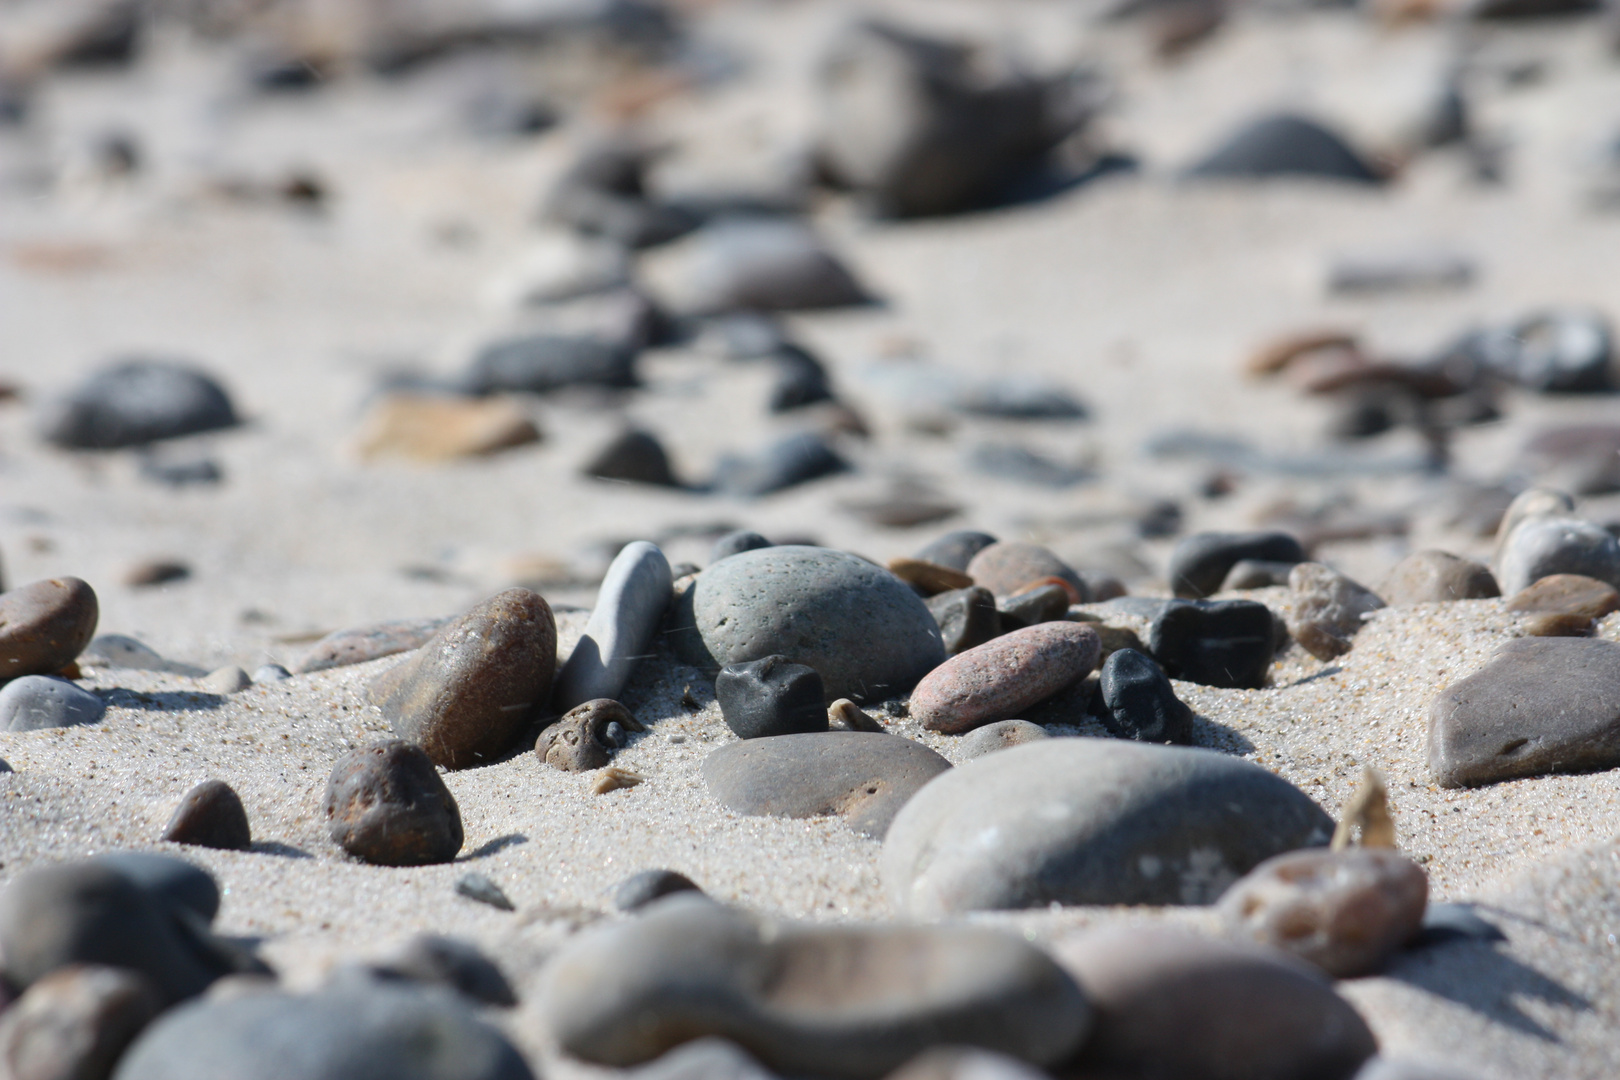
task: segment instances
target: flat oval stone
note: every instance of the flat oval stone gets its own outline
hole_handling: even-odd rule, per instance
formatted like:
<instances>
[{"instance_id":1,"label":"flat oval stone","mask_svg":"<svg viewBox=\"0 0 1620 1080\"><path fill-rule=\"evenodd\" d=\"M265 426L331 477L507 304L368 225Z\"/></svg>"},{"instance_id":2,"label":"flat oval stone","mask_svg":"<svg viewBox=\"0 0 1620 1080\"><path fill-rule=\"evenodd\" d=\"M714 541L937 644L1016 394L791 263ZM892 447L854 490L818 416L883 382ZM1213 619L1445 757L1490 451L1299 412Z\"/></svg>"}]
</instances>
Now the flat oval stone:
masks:
<instances>
[{"instance_id":1,"label":"flat oval stone","mask_svg":"<svg viewBox=\"0 0 1620 1080\"><path fill-rule=\"evenodd\" d=\"M401 740L388 740L352 751L338 760L329 779L323 806L332 841L354 856L380 866L414 866L448 862L461 850L464 829L456 802L426 754L417 745Z\"/></svg>"},{"instance_id":2,"label":"flat oval stone","mask_svg":"<svg viewBox=\"0 0 1620 1080\"><path fill-rule=\"evenodd\" d=\"M1528 517L1508 534L1501 547L1496 567L1496 577L1504 594L1513 595L1544 577L1556 574L1579 574L1612 584L1620 583L1620 542L1605 529L1594 523L1573 517Z\"/></svg>"},{"instance_id":3,"label":"flat oval stone","mask_svg":"<svg viewBox=\"0 0 1620 1080\"><path fill-rule=\"evenodd\" d=\"M1084 677L1095 668L1101 649L1096 630L1083 623L1051 622L1015 631L957 655L930 672L917 686L910 699L910 715L929 730L958 734L997 720L1008 719Z\"/></svg>"},{"instance_id":4,"label":"flat oval stone","mask_svg":"<svg viewBox=\"0 0 1620 1080\"><path fill-rule=\"evenodd\" d=\"M208 1000L166 1013L136 1041L119 1065L112 1080L210 1080L227 1075L234 1080L535 1080L520 1054L496 1029L480 1020L451 993L366 981L344 984L301 996L273 990L221 1000Z\"/></svg>"},{"instance_id":5,"label":"flat oval stone","mask_svg":"<svg viewBox=\"0 0 1620 1080\"><path fill-rule=\"evenodd\" d=\"M155 359L130 359L99 370L63 399L50 405L41 422L41 436L54 445L77 449L110 449L148 444L155 441L234 426L239 421L229 398L219 383L190 365Z\"/></svg>"},{"instance_id":6,"label":"flat oval stone","mask_svg":"<svg viewBox=\"0 0 1620 1080\"><path fill-rule=\"evenodd\" d=\"M11 681L0 688L0 730L19 732L99 723L103 719L107 705L102 698L66 680L42 675L29 675Z\"/></svg>"},{"instance_id":7,"label":"flat oval stone","mask_svg":"<svg viewBox=\"0 0 1620 1080\"><path fill-rule=\"evenodd\" d=\"M998 596L1010 596L1029 583L1048 577L1060 578L1074 587L1084 602L1087 596L1085 582L1076 571L1051 551L1039 545L1022 542L997 542L980 550L968 564L967 572L976 584L989 589Z\"/></svg>"},{"instance_id":8,"label":"flat oval stone","mask_svg":"<svg viewBox=\"0 0 1620 1080\"><path fill-rule=\"evenodd\" d=\"M400 737L421 745L433 763L456 769L491 763L508 750L533 713L549 698L556 664L556 629L551 609L544 599L528 589L506 589L442 628L410 658L372 679L367 692Z\"/></svg>"},{"instance_id":9,"label":"flat oval stone","mask_svg":"<svg viewBox=\"0 0 1620 1080\"><path fill-rule=\"evenodd\" d=\"M103 966L76 965L59 969L34 983L0 1018L0 1074L16 1080L74 1080L108 1077L122 1052L165 1005L162 997L151 982L136 972Z\"/></svg>"},{"instance_id":10,"label":"flat oval stone","mask_svg":"<svg viewBox=\"0 0 1620 1080\"><path fill-rule=\"evenodd\" d=\"M889 560L887 568L899 578L925 595L930 596L945 592L973 586L973 580L964 572L950 567L913 558L897 557Z\"/></svg>"},{"instance_id":11,"label":"flat oval stone","mask_svg":"<svg viewBox=\"0 0 1620 1080\"><path fill-rule=\"evenodd\" d=\"M624 690L638 661L651 651L653 641L674 593L671 569L662 549L648 541L636 541L624 546L610 565L598 593L598 599L579 642L558 674L552 697L553 707L564 712L586 701L600 698L617 699Z\"/></svg>"},{"instance_id":12,"label":"flat oval stone","mask_svg":"<svg viewBox=\"0 0 1620 1080\"><path fill-rule=\"evenodd\" d=\"M952 768L948 760L919 743L894 735L846 731L794 734L753 739L721 746L707 757L701 769L711 794L728 808L746 815L801 818L833 815L843 817L857 833L881 839L900 808L932 778Z\"/></svg>"},{"instance_id":13,"label":"flat oval stone","mask_svg":"<svg viewBox=\"0 0 1620 1080\"><path fill-rule=\"evenodd\" d=\"M743 498L759 497L850 469L849 464L822 434L811 431L803 431L782 437L749 454L730 454L723 456L717 464L711 487L725 494Z\"/></svg>"},{"instance_id":14,"label":"flat oval stone","mask_svg":"<svg viewBox=\"0 0 1620 1080\"><path fill-rule=\"evenodd\" d=\"M1363 624L1363 616L1384 607L1383 601L1369 590L1345 576L1319 563L1300 563L1290 573L1287 623L1290 634L1308 652L1319 659L1330 660L1350 650L1353 638Z\"/></svg>"},{"instance_id":15,"label":"flat oval stone","mask_svg":"<svg viewBox=\"0 0 1620 1080\"><path fill-rule=\"evenodd\" d=\"M1620 592L1608 583L1577 574L1554 574L1538 580L1510 598L1506 606L1508 611L1517 614L1567 615L1597 619L1620 609Z\"/></svg>"},{"instance_id":16,"label":"flat oval stone","mask_svg":"<svg viewBox=\"0 0 1620 1080\"><path fill-rule=\"evenodd\" d=\"M1097 1009L1095 1029L1074 1063L1079 1075L1174 1078L1178 1080L1349 1080L1378 1047L1365 1022L1320 973L1269 950L1235 945L1164 927L1133 927L1089 932L1058 943L1054 951L1060 962L1081 982Z\"/></svg>"},{"instance_id":17,"label":"flat oval stone","mask_svg":"<svg viewBox=\"0 0 1620 1080\"><path fill-rule=\"evenodd\" d=\"M212 779L203 782L187 792L165 829L162 838L167 841L224 850L249 850L252 844L250 827L244 806L236 792L223 781Z\"/></svg>"},{"instance_id":18,"label":"flat oval stone","mask_svg":"<svg viewBox=\"0 0 1620 1080\"><path fill-rule=\"evenodd\" d=\"M1450 685L1430 705L1428 725L1428 762L1432 776L1443 786L1459 787L1552 773L1611 769L1620 764L1620 645L1608 641L1572 638L1527 638L1508 641L1482 669Z\"/></svg>"},{"instance_id":19,"label":"flat oval stone","mask_svg":"<svg viewBox=\"0 0 1620 1080\"><path fill-rule=\"evenodd\" d=\"M79 658L84 663L97 666L172 673L196 677L207 674L204 670L192 665L166 658L153 649L137 639L126 635L108 634L94 637L84 649Z\"/></svg>"},{"instance_id":20,"label":"flat oval stone","mask_svg":"<svg viewBox=\"0 0 1620 1080\"><path fill-rule=\"evenodd\" d=\"M1335 977L1346 978L1377 972L1392 954L1417 934L1422 924L1428 895L1427 875L1415 862L1392 849L1352 848L1340 851L1314 849L1286 853L1263 862L1227 891L1218 907L1233 934L1289 953Z\"/></svg>"},{"instance_id":21,"label":"flat oval stone","mask_svg":"<svg viewBox=\"0 0 1620 1080\"><path fill-rule=\"evenodd\" d=\"M1154 618L1149 630L1149 650L1171 678L1224 688L1259 688L1266 682L1275 650L1275 623L1269 607L1252 601L1231 600L1227 601L1170 601Z\"/></svg>"},{"instance_id":22,"label":"flat oval stone","mask_svg":"<svg viewBox=\"0 0 1620 1080\"><path fill-rule=\"evenodd\" d=\"M1487 566L1438 550L1430 549L1415 552L1405 557L1379 582L1374 591L1391 606L1405 606L1423 603L1492 598L1501 595L1495 578Z\"/></svg>"},{"instance_id":23,"label":"flat oval stone","mask_svg":"<svg viewBox=\"0 0 1620 1080\"><path fill-rule=\"evenodd\" d=\"M50 675L61 671L79 656L94 636L99 614L98 600L90 586L79 578L64 577L38 581L0 594L0 681L33 674Z\"/></svg>"},{"instance_id":24,"label":"flat oval stone","mask_svg":"<svg viewBox=\"0 0 1620 1080\"><path fill-rule=\"evenodd\" d=\"M564 1051L593 1063L623 1068L651 1060L680 1043L714 1034L732 1039L780 1074L876 1080L948 1035L950 1043L996 1050L1039 1065L1056 1064L1075 1049L1091 1021L1082 990L1044 953L1012 934L973 926L827 925L783 922L728 908L700 896L683 894L657 901L638 918L595 927L566 943L545 971L541 1012Z\"/></svg>"},{"instance_id":25,"label":"flat oval stone","mask_svg":"<svg viewBox=\"0 0 1620 1080\"><path fill-rule=\"evenodd\" d=\"M921 919L974 910L1007 910L1062 904L1207 904L1264 859L1288 850L1328 843L1334 823L1306 794L1256 764L1207 750L1092 739L1055 739L1002 751L963 765L929 784L901 809L888 833L881 862L885 885L898 911Z\"/></svg>"},{"instance_id":26,"label":"flat oval stone","mask_svg":"<svg viewBox=\"0 0 1620 1080\"><path fill-rule=\"evenodd\" d=\"M1018 719L1010 719L988 724L973 731L963 738L960 748L961 759L965 761L1014 746L1049 738L1049 733L1040 725Z\"/></svg>"},{"instance_id":27,"label":"flat oval stone","mask_svg":"<svg viewBox=\"0 0 1620 1080\"><path fill-rule=\"evenodd\" d=\"M1304 562L1306 555L1297 538L1283 532L1252 532L1240 533L1206 532L1189 536L1178 543L1172 554L1167 574L1175 596L1195 600L1210 596L1219 590L1234 565L1243 560L1294 563Z\"/></svg>"},{"instance_id":28,"label":"flat oval stone","mask_svg":"<svg viewBox=\"0 0 1620 1080\"><path fill-rule=\"evenodd\" d=\"M775 546L736 554L712 565L678 598L673 642L682 659L710 670L777 654L820 673L829 702L844 696L858 702L876 701L905 692L945 658L939 629L920 597L888 571L855 556L830 549L796 546Z\"/></svg>"},{"instance_id":29,"label":"flat oval stone","mask_svg":"<svg viewBox=\"0 0 1620 1080\"><path fill-rule=\"evenodd\" d=\"M297 673L308 673L361 663L420 648L452 619L442 617L394 620L334 632L317 641L294 668Z\"/></svg>"},{"instance_id":30,"label":"flat oval stone","mask_svg":"<svg viewBox=\"0 0 1620 1080\"><path fill-rule=\"evenodd\" d=\"M954 530L936 539L918 551L914 557L920 560L965 572L974 557L985 548L997 542L997 538L987 533L974 530Z\"/></svg>"}]
</instances>

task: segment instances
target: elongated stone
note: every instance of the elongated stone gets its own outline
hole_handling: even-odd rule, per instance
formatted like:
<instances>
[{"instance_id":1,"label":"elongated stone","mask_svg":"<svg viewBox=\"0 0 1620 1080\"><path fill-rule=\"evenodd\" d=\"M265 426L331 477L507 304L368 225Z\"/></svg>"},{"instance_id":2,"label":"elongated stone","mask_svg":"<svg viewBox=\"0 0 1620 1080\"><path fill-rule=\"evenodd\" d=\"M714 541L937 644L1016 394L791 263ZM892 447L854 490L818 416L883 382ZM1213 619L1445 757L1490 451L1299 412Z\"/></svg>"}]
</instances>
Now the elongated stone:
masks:
<instances>
[{"instance_id":1,"label":"elongated stone","mask_svg":"<svg viewBox=\"0 0 1620 1080\"><path fill-rule=\"evenodd\" d=\"M416 649L428 641L452 619L443 617L393 620L334 632L316 642L294 668L299 673L307 673L360 663Z\"/></svg>"},{"instance_id":2,"label":"elongated stone","mask_svg":"<svg viewBox=\"0 0 1620 1080\"><path fill-rule=\"evenodd\" d=\"M641 658L648 654L673 594L671 568L662 550L650 542L636 541L624 546L610 565L583 635L558 675L551 702L556 709L564 712L586 701L599 698L618 699Z\"/></svg>"},{"instance_id":3,"label":"elongated stone","mask_svg":"<svg viewBox=\"0 0 1620 1080\"><path fill-rule=\"evenodd\" d=\"M551 609L543 598L529 590L517 587L498 594L444 627L407 660L371 680L367 692L400 737L419 744L434 764L456 769L491 763L504 754L527 724L535 708L544 704L551 690L556 662L556 629Z\"/></svg>"},{"instance_id":4,"label":"elongated stone","mask_svg":"<svg viewBox=\"0 0 1620 1080\"><path fill-rule=\"evenodd\" d=\"M1193 535L1179 542L1172 555L1167 575L1176 597L1196 599L1210 596L1218 590L1234 565L1243 559L1295 563L1304 561L1305 553L1298 540L1287 533L1273 532L1229 533L1207 532Z\"/></svg>"},{"instance_id":5,"label":"elongated stone","mask_svg":"<svg viewBox=\"0 0 1620 1080\"><path fill-rule=\"evenodd\" d=\"M951 658L928 674L913 692L910 703L911 716L931 730L958 734L997 720L1015 718L1019 712L1085 677L1096 666L1101 646L1095 630L1087 624L1052 621L1006 634Z\"/></svg>"}]
</instances>

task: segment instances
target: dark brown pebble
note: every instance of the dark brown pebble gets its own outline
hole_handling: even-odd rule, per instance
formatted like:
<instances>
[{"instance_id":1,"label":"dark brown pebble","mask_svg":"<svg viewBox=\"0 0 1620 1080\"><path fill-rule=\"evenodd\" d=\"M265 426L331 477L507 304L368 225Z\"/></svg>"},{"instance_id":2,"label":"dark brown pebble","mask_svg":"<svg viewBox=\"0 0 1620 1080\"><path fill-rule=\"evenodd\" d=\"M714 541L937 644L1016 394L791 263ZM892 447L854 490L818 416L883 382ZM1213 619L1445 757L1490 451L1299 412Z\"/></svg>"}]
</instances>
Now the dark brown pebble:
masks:
<instances>
[{"instance_id":1,"label":"dark brown pebble","mask_svg":"<svg viewBox=\"0 0 1620 1080\"><path fill-rule=\"evenodd\" d=\"M210 779L192 788L184 797L167 825L162 838L167 841L224 850L249 850L251 846L251 831L245 809L237 793L223 781Z\"/></svg>"},{"instance_id":2,"label":"dark brown pebble","mask_svg":"<svg viewBox=\"0 0 1620 1080\"><path fill-rule=\"evenodd\" d=\"M458 806L427 754L418 745L402 740L387 740L350 752L338 760L329 779L324 805L331 838L348 853L376 865L411 866L450 862L460 850L464 836Z\"/></svg>"}]
</instances>

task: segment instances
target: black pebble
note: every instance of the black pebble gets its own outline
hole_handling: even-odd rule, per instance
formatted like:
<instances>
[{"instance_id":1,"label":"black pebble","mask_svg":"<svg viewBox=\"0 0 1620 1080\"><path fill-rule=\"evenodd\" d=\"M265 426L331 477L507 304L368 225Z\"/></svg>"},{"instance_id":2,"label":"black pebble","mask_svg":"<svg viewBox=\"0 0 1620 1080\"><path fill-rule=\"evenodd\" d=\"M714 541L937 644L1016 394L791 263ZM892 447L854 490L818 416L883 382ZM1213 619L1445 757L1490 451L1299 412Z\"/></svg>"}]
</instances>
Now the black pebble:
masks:
<instances>
[{"instance_id":1,"label":"black pebble","mask_svg":"<svg viewBox=\"0 0 1620 1080\"><path fill-rule=\"evenodd\" d=\"M977 585L941 593L925 601L940 628L947 655L953 655L982 644L1000 635L1003 629L1002 620L993 595L988 589Z\"/></svg>"},{"instance_id":2,"label":"black pebble","mask_svg":"<svg viewBox=\"0 0 1620 1080\"><path fill-rule=\"evenodd\" d=\"M964 572L975 555L985 548L997 542L997 538L987 533L971 530L955 530L936 539L914 554L918 559Z\"/></svg>"},{"instance_id":3,"label":"black pebble","mask_svg":"<svg viewBox=\"0 0 1620 1080\"><path fill-rule=\"evenodd\" d=\"M132 359L100 370L49 411L41 427L45 440L60 447L75 449L110 449L144 445L161 440L230 427L239 421L226 391L213 379L189 365L164 360Z\"/></svg>"},{"instance_id":4,"label":"black pebble","mask_svg":"<svg viewBox=\"0 0 1620 1080\"><path fill-rule=\"evenodd\" d=\"M1005 631L1063 619L1067 614L1070 600L1068 591L1060 585L1049 584L1007 599L999 606L1001 629Z\"/></svg>"},{"instance_id":5,"label":"black pebble","mask_svg":"<svg viewBox=\"0 0 1620 1080\"><path fill-rule=\"evenodd\" d=\"M519 1002L509 982L497 966L473 945L450 937L425 934L413 939L396 955L381 963L370 966L371 974L382 978L404 980L426 985L446 987L482 1004L511 1007Z\"/></svg>"},{"instance_id":6,"label":"black pebble","mask_svg":"<svg viewBox=\"0 0 1620 1080\"><path fill-rule=\"evenodd\" d=\"M1275 626L1271 611L1263 604L1245 600L1220 601L1170 601L1150 626L1149 649L1170 677L1205 685L1228 688L1258 688L1264 685L1275 650Z\"/></svg>"},{"instance_id":7,"label":"black pebble","mask_svg":"<svg viewBox=\"0 0 1620 1080\"><path fill-rule=\"evenodd\" d=\"M1171 556L1168 575L1174 594L1181 598L1198 599L1218 593L1230 569L1240 560L1260 560L1293 564L1305 561L1306 555L1299 541L1289 534L1280 532L1259 532L1237 533L1205 532L1192 535L1178 543Z\"/></svg>"},{"instance_id":8,"label":"black pebble","mask_svg":"<svg viewBox=\"0 0 1620 1080\"><path fill-rule=\"evenodd\" d=\"M192 788L184 797L171 818L162 836L165 841L217 849L246 851L252 847L251 830L244 806L236 792L222 780L210 779Z\"/></svg>"},{"instance_id":9,"label":"black pebble","mask_svg":"<svg viewBox=\"0 0 1620 1080\"><path fill-rule=\"evenodd\" d=\"M834 396L825 369L815 357L797 345L784 344L777 351L778 375L770 393L769 408L772 413L782 413L825 401L833 400Z\"/></svg>"},{"instance_id":10,"label":"black pebble","mask_svg":"<svg viewBox=\"0 0 1620 1080\"><path fill-rule=\"evenodd\" d=\"M1191 744L1193 714L1190 708L1178 699L1168 678L1152 659L1139 651L1127 648L1113 651L1102 666L1099 683L1102 705L1100 720L1114 735L1143 742Z\"/></svg>"},{"instance_id":11,"label":"black pebble","mask_svg":"<svg viewBox=\"0 0 1620 1080\"><path fill-rule=\"evenodd\" d=\"M807 666L794 663L779 654L755 661L725 666L715 679L715 692L726 724L739 738L748 739L789 734L829 731L823 682L819 673Z\"/></svg>"},{"instance_id":12,"label":"black pebble","mask_svg":"<svg viewBox=\"0 0 1620 1080\"><path fill-rule=\"evenodd\" d=\"M1189 170L1189 175L1196 177L1254 178L1283 175L1306 175L1363 183L1380 183L1383 178L1343 138L1316 122L1302 117L1284 114L1260 118L1239 129L1210 154Z\"/></svg>"},{"instance_id":13,"label":"black pebble","mask_svg":"<svg viewBox=\"0 0 1620 1080\"><path fill-rule=\"evenodd\" d=\"M747 551L774 546L771 541L758 533L746 530L738 530L725 534L716 540L711 550L710 557L710 565L727 557Z\"/></svg>"},{"instance_id":14,"label":"black pebble","mask_svg":"<svg viewBox=\"0 0 1620 1080\"><path fill-rule=\"evenodd\" d=\"M616 887L613 894L613 903L618 910L627 912L636 910L662 897L680 892L692 891L701 892L701 888L687 877L673 870L661 869L648 869L636 873L627 878Z\"/></svg>"},{"instance_id":15,"label":"black pebble","mask_svg":"<svg viewBox=\"0 0 1620 1080\"><path fill-rule=\"evenodd\" d=\"M547 393L571 386L586 385L626 388L637 385L634 351L593 338L542 334L496 341L480 350L458 384L463 393L486 395L504 392Z\"/></svg>"},{"instance_id":16,"label":"black pebble","mask_svg":"<svg viewBox=\"0 0 1620 1080\"><path fill-rule=\"evenodd\" d=\"M717 492L738 497L758 497L826 476L846 471L851 467L820 434L812 432L801 432L783 438L750 455L726 455L718 464L712 486Z\"/></svg>"},{"instance_id":17,"label":"black pebble","mask_svg":"<svg viewBox=\"0 0 1620 1080\"><path fill-rule=\"evenodd\" d=\"M457 880L454 887L457 893L472 900L487 904L500 910L511 911L515 910L515 906L500 887L491 878L479 873L468 873Z\"/></svg>"},{"instance_id":18,"label":"black pebble","mask_svg":"<svg viewBox=\"0 0 1620 1080\"><path fill-rule=\"evenodd\" d=\"M618 434L583 466L582 471L586 476L601 479L670 487L680 486L671 468L666 451L656 437L645 431L630 429Z\"/></svg>"}]
</instances>

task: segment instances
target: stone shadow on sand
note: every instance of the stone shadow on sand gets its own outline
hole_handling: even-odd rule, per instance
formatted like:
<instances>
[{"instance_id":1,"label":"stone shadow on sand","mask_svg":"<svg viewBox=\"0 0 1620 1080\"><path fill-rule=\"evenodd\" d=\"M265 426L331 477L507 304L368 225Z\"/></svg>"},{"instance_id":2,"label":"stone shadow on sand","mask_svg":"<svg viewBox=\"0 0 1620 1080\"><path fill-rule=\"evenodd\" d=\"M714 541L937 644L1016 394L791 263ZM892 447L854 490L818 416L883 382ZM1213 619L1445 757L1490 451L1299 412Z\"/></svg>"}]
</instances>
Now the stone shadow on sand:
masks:
<instances>
[{"instance_id":1,"label":"stone shadow on sand","mask_svg":"<svg viewBox=\"0 0 1620 1080\"><path fill-rule=\"evenodd\" d=\"M456 857L455 862L466 862L482 858L497 853L506 848L528 842L529 836L519 833L512 833L491 839L477 848Z\"/></svg>"},{"instance_id":2,"label":"stone shadow on sand","mask_svg":"<svg viewBox=\"0 0 1620 1080\"><path fill-rule=\"evenodd\" d=\"M1238 730L1201 714L1194 713L1192 745L1241 756L1253 753L1256 749L1256 745Z\"/></svg>"},{"instance_id":3,"label":"stone shadow on sand","mask_svg":"<svg viewBox=\"0 0 1620 1080\"><path fill-rule=\"evenodd\" d=\"M277 841L254 841L249 849L252 853L299 859L314 859L314 855L298 847Z\"/></svg>"},{"instance_id":4,"label":"stone shadow on sand","mask_svg":"<svg viewBox=\"0 0 1620 1080\"><path fill-rule=\"evenodd\" d=\"M1304 676L1291 682L1273 688L1278 689L1288 689L1306 685L1315 681L1338 675L1344 671L1342 666L1334 665L1312 674Z\"/></svg>"},{"instance_id":5,"label":"stone shadow on sand","mask_svg":"<svg viewBox=\"0 0 1620 1080\"><path fill-rule=\"evenodd\" d=\"M120 686L106 690L96 691L109 707L150 711L214 711L219 709L228 701L225 696L211 693L188 691L135 691Z\"/></svg>"},{"instance_id":6,"label":"stone shadow on sand","mask_svg":"<svg viewBox=\"0 0 1620 1080\"><path fill-rule=\"evenodd\" d=\"M1561 1043L1560 1037L1522 1010L1516 999L1530 999L1558 1008L1583 1012L1592 1010L1592 1002L1553 979L1485 942L1455 940L1400 954L1382 974L1471 1010L1492 1021L1546 1042Z\"/></svg>"}]
</instances>

